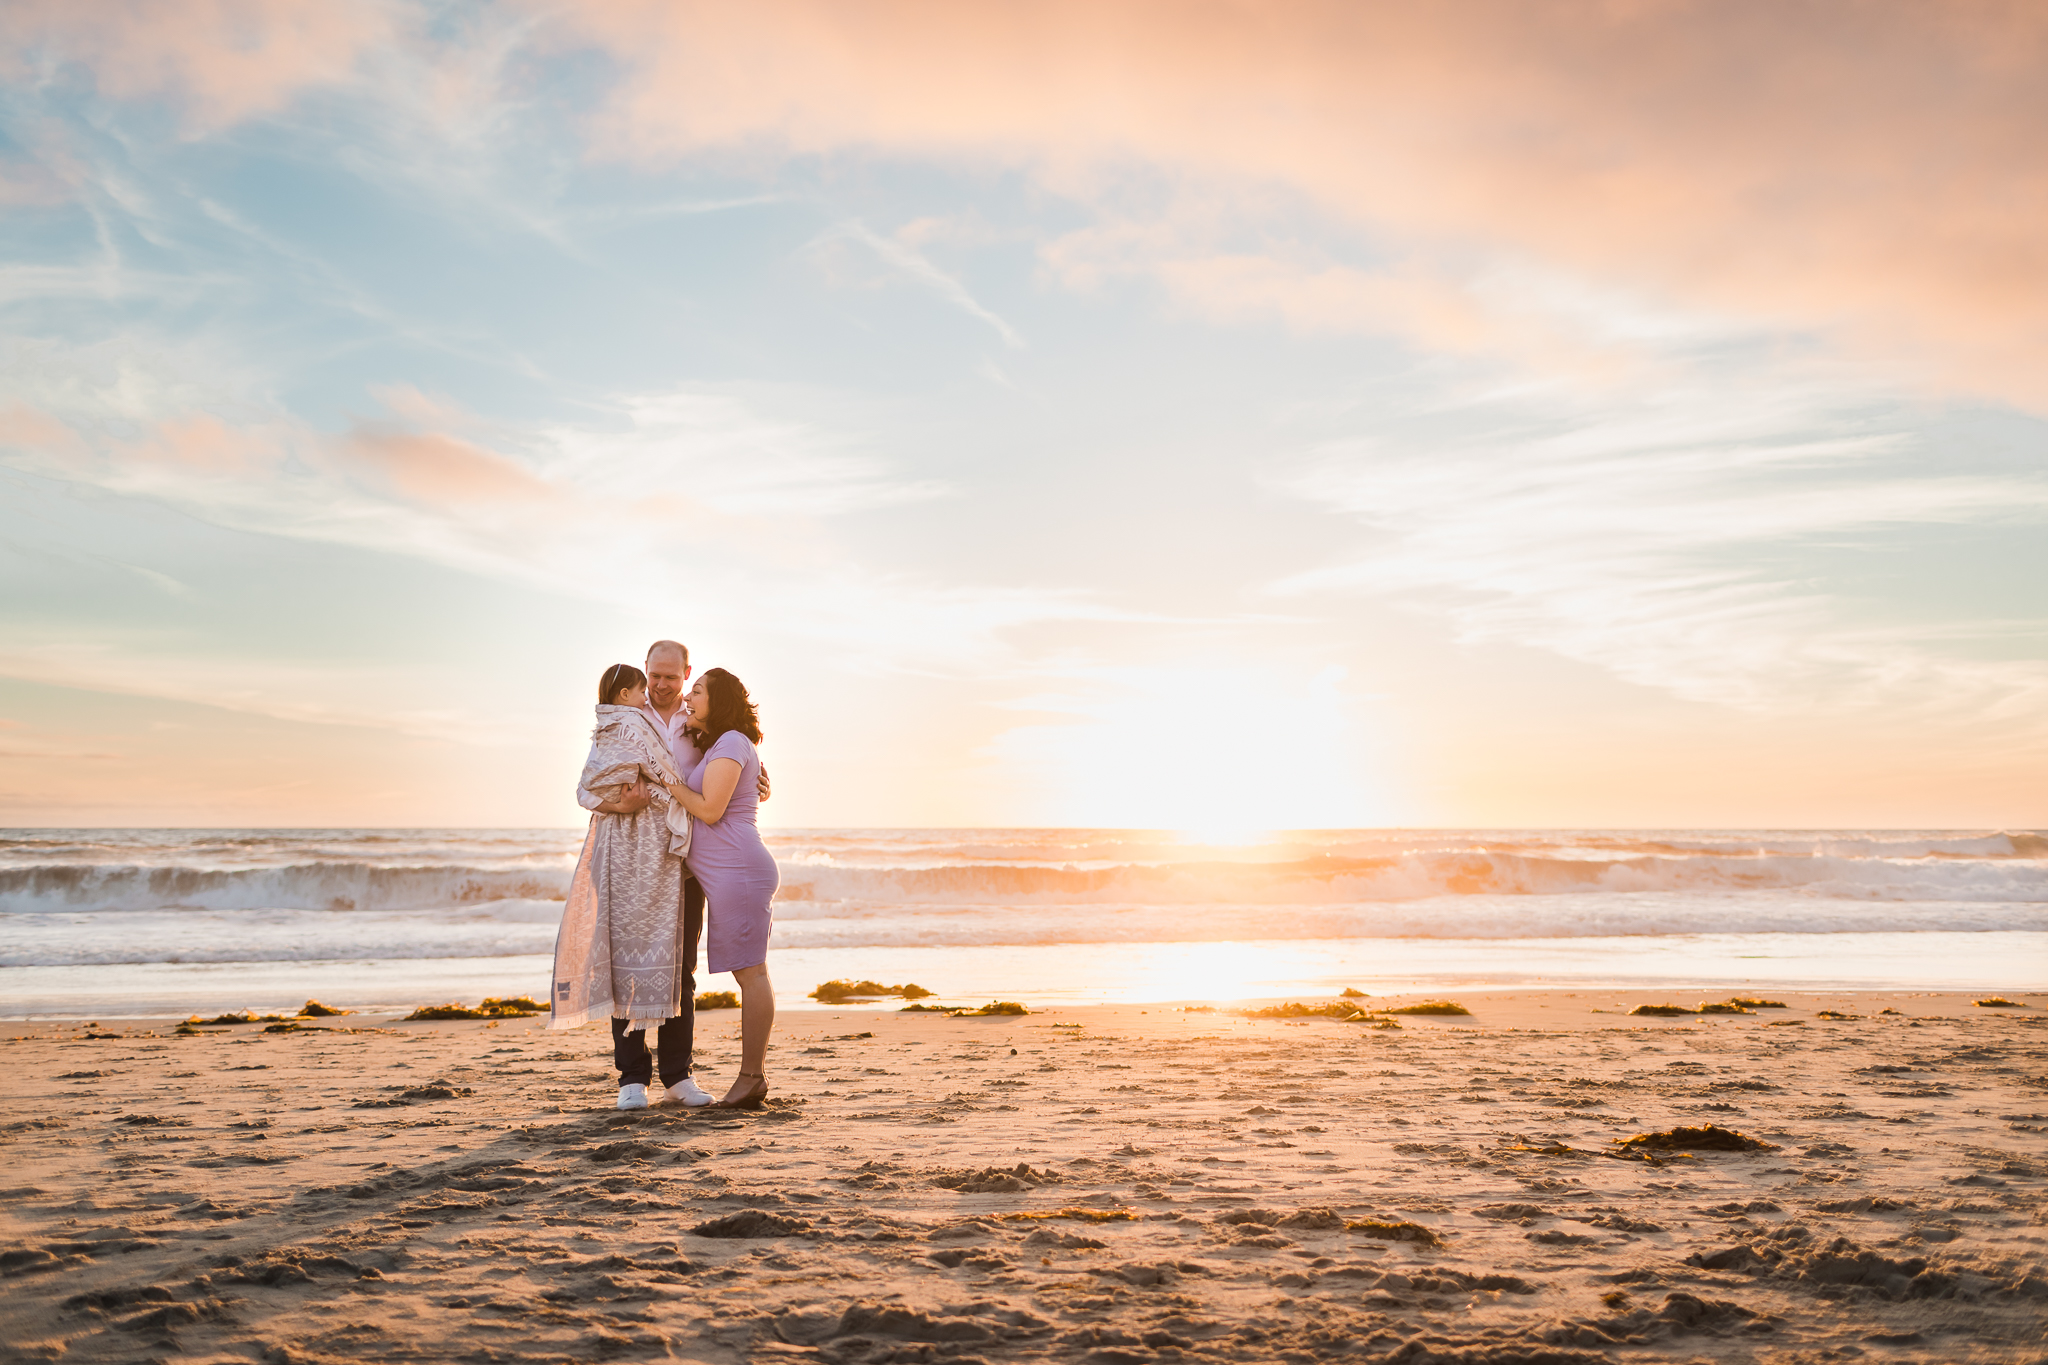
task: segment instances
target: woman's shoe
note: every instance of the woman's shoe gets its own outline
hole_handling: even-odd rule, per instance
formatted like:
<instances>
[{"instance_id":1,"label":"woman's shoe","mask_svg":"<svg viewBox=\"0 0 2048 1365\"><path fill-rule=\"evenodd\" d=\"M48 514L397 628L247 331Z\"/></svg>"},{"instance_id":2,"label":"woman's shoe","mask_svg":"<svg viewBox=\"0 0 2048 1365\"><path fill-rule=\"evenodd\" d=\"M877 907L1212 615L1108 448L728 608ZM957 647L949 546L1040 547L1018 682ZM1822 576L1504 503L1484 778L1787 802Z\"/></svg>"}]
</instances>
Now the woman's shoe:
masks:
<instances>
[{"instance_id":1,"label":"woman's shoe","mask_svg":"<svg viewBox=\"0 0 2048 1365\"><path fill-rule=\"evenodd\" d=\"M760 1110L769 1091L763 1074L739 1072L741 1079L750 1078L756 1083L736 1098L729 1096L714 1103L708 1107L715 1109L740 1110Z\"/></svg>"},{"instance_id":2,"label":"woman's shoe","mask_svg":"<svg viewBox=\"0 0 2048 1365\"><path fill-rule=\"evenodd\" d=\"M627 1084L620 1087L616 1108L623 1110L643 1109L649 1107L645 1084Z\"/></svg>"}]
</instances>

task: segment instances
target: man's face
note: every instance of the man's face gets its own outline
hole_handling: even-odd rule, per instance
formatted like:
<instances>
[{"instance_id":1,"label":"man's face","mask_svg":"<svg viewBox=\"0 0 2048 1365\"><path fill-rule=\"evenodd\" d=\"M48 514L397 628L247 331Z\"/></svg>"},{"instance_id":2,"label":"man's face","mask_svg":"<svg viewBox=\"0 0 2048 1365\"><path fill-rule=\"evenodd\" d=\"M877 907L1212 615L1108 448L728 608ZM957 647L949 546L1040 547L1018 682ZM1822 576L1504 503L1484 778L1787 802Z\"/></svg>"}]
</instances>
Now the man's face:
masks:
<instances>
[{"instance_id":1,"label":"man's face","mask_svg":"<svg viewBox=\"0 0 2048 1365\"><path fill-rule=\"evenodd\" d=\"M649 700L656 708L666 711L676 706L692 670L672 651L662 651L648 656L644 670L649 680Z\"/></svg>"}]
</instances>

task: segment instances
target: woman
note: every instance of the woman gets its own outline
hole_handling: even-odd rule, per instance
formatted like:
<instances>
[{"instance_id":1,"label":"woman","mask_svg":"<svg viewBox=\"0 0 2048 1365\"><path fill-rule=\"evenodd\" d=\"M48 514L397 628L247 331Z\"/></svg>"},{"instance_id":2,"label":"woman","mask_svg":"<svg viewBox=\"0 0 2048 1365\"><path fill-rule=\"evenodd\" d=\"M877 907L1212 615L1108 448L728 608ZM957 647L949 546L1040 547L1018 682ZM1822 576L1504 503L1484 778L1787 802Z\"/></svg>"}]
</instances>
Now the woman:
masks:
<instances>
[{"instance_id":1,"label":"woman","mask_svg":"<svg viewBox=\"0 0 2048 1365\"><path fill-rule=\"evenodd\" d=\"M707 970L732 973L741 988L742 1068L730 1091L712 1107L759 1109L766 1095L765 1051L776 1008L765 961L771 926L770 902L780 880L775 863L762 841L757 826L760 727L755 708L742 682L725 669L713 668L700 675L685 699L700 760L692 771L666 790L691 816L690 870L703 886L707 900Z\"/></svg>"},{"instance_id":2,"label":"woman","mask_svg":"<svg viewBox=\"0 0 2048 1365\"><path fill-rule=\"evenodd\" d=\"M692 1006L682 993L689 969L681 902L690 823L668 800L658 800L631 814L607 813L598 809L632 784L642 782L659 791L678 777L667 740L643 711L648 681L639 669L617 663L601 677L590 754L578 786L578 801L593 814L566 900L555 952L550 1029L574 1028L595 1017L610 1016L619 1078L618 1109L645 1108L653 1069L644 1030L675 1020ZM688 1049L663 1047L660 1059L666 1085L677 1084L673 1072L688 1076Z\"/></svg>"}]
</instances>

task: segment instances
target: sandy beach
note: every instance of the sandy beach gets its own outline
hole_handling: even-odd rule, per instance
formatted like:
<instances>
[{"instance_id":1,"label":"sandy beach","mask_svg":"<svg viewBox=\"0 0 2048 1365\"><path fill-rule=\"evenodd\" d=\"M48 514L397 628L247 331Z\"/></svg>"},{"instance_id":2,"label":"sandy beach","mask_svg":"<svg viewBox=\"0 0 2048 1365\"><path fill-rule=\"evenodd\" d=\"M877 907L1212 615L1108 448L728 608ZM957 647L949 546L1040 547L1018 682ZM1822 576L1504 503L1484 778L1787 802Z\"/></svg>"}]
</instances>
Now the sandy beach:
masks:
<instances>
[{"instance_id":1,"label":"sandy beach","mask_svg":"<svg viewBox=\"0 0 2048 1365\"><path fill-rule=\"evenodd\" d=\"M1195 1359L1444 1362L2041 1360L2048 1301L2048 996L1993 1010L1951 993L1781 994L1787 1009L1658 1020L1619 1012L1661 996L1584 991L1467 994L1471 1018L1405 1017L1398 1028L1144 1006L963 1019L858 1009L787 1015L770 1058L773 1098L764 1113L615 1112L606 1041L597 1027L549 1036L536 1021L412 1023L356 1015L268 1033L260 1023L178 1037L168 1021L14 1026L4 1045L4 1354L9 1360L520 1361L676 1359L859 1362L1073 1359L1111 1365ZM1753 1151L1642 1152L1615 1139L1709 1122L1770 1144ZM737 1017L701 1015L701 1070L716 1089L732 1071Z\"/></svg>"}]
</instances>

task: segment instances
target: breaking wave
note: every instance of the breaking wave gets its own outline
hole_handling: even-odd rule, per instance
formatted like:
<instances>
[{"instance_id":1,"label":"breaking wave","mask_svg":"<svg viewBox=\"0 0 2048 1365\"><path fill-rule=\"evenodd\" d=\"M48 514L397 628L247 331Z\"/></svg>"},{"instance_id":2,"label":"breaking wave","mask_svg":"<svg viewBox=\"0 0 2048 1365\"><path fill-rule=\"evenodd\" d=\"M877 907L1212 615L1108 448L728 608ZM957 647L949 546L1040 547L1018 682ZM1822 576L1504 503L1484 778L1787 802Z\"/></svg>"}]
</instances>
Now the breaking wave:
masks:
<instances>
[{"instance_id":1,"label":"breaking wave","mask_svg":"<svg viewBox=\"0 0 2048 1365\"><path fill-rule=\"evenodd\" d=\"M1241 848L1190 846L1167 834L1098 830L796 830L769 835L782 871L775 944L793 948L1380 939L1543 939L1694 935L2048 931L2048 837L2038 832L1607 832L1335 831L1296 833ZM0 831L0 967L509 956L549 952L581 836L579 831L339 831Z\"/></svg>"},{"instance_id":2,"label":"breaking wave","mask_svg":"<svg viewBox=\"0 0 2048 1365\"><path fill-rule=\"evenodd\" d=\"M2048 869L2021 862L1874 859L1839 856L1652 854L1602 858L1477 851L1408 853L1376 858L1321 857L1281 863L1228 862L1125 865L1091 868L973 864L912 868L785 865L781 899L983 904L1123 902L1297 904L1386 903L1450 896L1534 896L1600 893L1784 891L1844 899L2030 903L2048 901Z\"/></svg>"},{"instance_id":3,"label":"breaking wave","mask_svg":"<svg viewBox=\"0 0 2048 1365\"><path fill-rule=\"evenodd\" d=\"M169 866L98 865L42 866L0 869L0 912L24 913L65 911L314 909L333 911L406 909L465 905L509 899L563 899L572 869L493 869L459 866L389 867L358 861L336 861L276 867L209 869Z\"/></svg>"},{"instance_id":4,"label":"breaking wave","mask_svg":"<svg viewBox=\"0 0 2048 1365\"><path fill-rule=\"evenodd\" d=\"M946 905L1032 909L1115 904L1340 907L1459 897L1528 897L1769 892L1821 900L2013 904L2048 904L2048 837L2032 832L1961 835L1854 833L1727 835L1572 834L1478 839L1469 834L1330 833L1240 851L1181 846L1167 837L1106 831L799 831L770 836L782 869L781 901L849 905ZM467 907L502 901L559 901L566 892L579 839L562 831L535 831L520 839L366 838L370 832L318 839L196 837L182 851L172 842L59 846L53 841L0 840L0 913L290 909L368 912Z\"/></svg>"}]
</instances>

